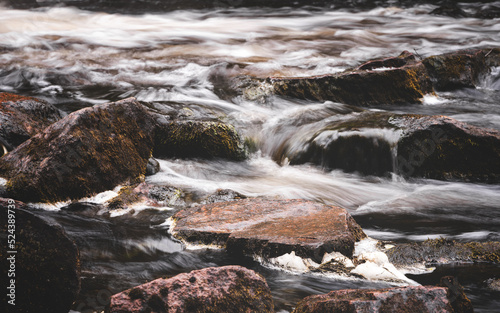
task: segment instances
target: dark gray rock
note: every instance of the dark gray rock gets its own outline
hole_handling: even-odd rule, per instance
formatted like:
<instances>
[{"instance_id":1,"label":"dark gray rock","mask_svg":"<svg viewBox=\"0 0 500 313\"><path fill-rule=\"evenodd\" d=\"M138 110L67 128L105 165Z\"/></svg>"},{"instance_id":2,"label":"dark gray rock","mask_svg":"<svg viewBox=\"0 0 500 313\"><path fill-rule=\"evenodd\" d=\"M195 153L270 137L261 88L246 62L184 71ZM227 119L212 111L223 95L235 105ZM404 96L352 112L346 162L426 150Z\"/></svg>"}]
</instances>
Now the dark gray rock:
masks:
<instances>
[{"instance_id":1,"label":"dark gray rock","mask_svg":"<svg viewBox=\"0 0 500 313\"><path fill-rule=\"evenodd\" d=\"M6 312L25 313L39 312L44 313L68 313L80 290L80 265L79 252L76 245L68 237L60 226L51 224L29 211L24 203L0 197L0 237L3 242L0 261L2 277L10 284L10 279L15 279L15 307L7 303L12 298L7 296L11 289L2 292L1 300L3 307L8 308ZM14 212L16 247L7 247L7 237L11 230L8 213L9 208ZM12 263L15 267L15 276L8 276ZM17 254L8 254L9 250L17 251ZM7 258L14 255L13 263Z\"/></svg>"}]
</instances>

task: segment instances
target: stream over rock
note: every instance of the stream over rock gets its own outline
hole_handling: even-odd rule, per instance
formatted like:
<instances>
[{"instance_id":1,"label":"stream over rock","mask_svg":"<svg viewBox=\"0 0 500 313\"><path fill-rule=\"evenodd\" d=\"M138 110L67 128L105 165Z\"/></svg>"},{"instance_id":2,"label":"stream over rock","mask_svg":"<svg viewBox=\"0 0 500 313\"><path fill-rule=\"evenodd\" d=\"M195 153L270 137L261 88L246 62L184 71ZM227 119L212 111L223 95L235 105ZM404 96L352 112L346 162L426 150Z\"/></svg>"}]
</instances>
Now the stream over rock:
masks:
<instances>
[{"instance_id":1,"label":"stream over rock","mask_svg":"<svg viewBox=\"0 0 500 313\"><path fill-rule=\"evenodd\" d=\"M294 251L298 256L311 258L320 262L325 253L336 251L348 257L352 257L355 242L360 240L366 236L360 227L345 209L304 200L277 200L245 199L240 201L217 203L204 205L179 211L173 217L175 224L172 230L176 237L192 243L213 244L226 246L226 250L251 255L257 255L265 257L276 257Z\"/></svg>"}]
</instances>

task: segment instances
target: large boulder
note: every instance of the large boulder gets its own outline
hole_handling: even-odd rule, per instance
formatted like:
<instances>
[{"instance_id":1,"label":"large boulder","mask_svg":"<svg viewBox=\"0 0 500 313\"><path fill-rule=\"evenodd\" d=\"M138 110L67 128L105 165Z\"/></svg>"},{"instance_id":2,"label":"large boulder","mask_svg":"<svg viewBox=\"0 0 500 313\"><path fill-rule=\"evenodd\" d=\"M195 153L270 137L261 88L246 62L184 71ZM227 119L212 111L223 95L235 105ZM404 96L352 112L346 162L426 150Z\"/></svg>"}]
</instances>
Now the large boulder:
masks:
<instances>
[{"instance_id":1,"label":"large boulder","mask_svg":"<svg viewBox=\"0 0 500 313\"><path fill-rule=\"evenodd\" d=\"M355 69L336 74L318 76L303 78L282 78L272 77L267 79L267 84L271 85L274 94L302 99L308 99L322 101L328 100L343 103L362 106L384 104L419 103L425 94L433 92L432 85L424 65L416 59L414 55L405 51L399 57L368 62Z\"/></svg>"},{"instance_id":2,"label":"large boulder","mask_svg":"<svg viewBox=\"0 0 500 313\"><path fill-rule=\"evenodd\" d=\"M61 112L54 106L44 101L34 98L21 96L9 93L0 93L0 144L4 146L8 152L33 136L40 132L51 124L61 119ZM4 149L0 148L0 157L5 152Z\"/></svg>"},{"instance_id":3,"label":"large boulder","mask_svg":"<svg viewBox=\"0 0 500 313\"><path fill-rule=\"evenodd\" d=\"M411 53L405 51L398 56L366 62L355 68L339 73L308 77L269 77L265 81L249 84L243 92L245 96L252 99L268 96L272 94L282 96L320 101L328 100L353 105L366 106L415 103L420 103L425 94L433 94L435 90L453 90L466 87L475 87L479 85L480 79L491 71L491 66L499 66L498 49L472 49L432 56L421 60Z\"/></svg>"},{"instance_id":4,"label":"large boulder","mask_svg":"<svg viewBox=\"0 0 500 313\"><path fill-rule=\"evenodd\" d=\"M175 222L172 231L176 237L186 241L195 243L223 245L231 252L262 256L266 258L271 258L294 252L299 256L321 261L324 254L335 251L352 258L355 242L365 237L364 232L345 209L305 200L278 200L244 199L238 201L226 202L203 205L179 211L173 217Z\"/></svg>"},{"instance_id":5,"label":"large boulder","mask_svg":"<svg viewBox=\"0 0 500 313\"><path fill-rule=\"evenodd\" d=\"M331 169L336 168L351 172L359 172L363 174L380 175L391 172L397 173L407 177L422 177L435 179L492 182L500 181L500 132L492 129L483 129L443 116L432 116L366 111L347 115L324 122L308 133L301 132L296 136L290 137L272 157L281 163L286 159L292 164L311 162Z\"/></svg>"},{"instance_id":6,"label":"large boulder","mask_svg":"<svg viewBox=\"0 0 500 313\"><path fill-rule=\"evenodd\" d=\"M444 286L414 286L373 290L369 289L365 290L353 289L333 291L324 295L316 295L307 297L299 302L293 313L329 313L333 312L344 313L352 313L371 312L375 313L392 312L411 312L432 313L436 312L459 313L472 313L473 309L470 301L463 292L463 288L450 277L444 277L441 282Z\"/></svg>"},{"instance_id":7,"label":"large boulder","mask_svg":"<svg viewBox=\"0 0 500 313\"><path fill-rule=\"evenodd\" d=\"M8 179L7 192L11 197L26 201L37 201L52 202L69 199L76 199L114 188L117 185L137 178L145 174L148 161L152 153L155 124L150 114L134 98L82 109L67 116L33 137L0 159L0 176Z\"/></svg>"},{"instance_id":8,"label":"large boulder","mask_svg":"<svg viewBox=\"0 0 500 313\"><path fill-rule=\"evenodd\" d=\"M110 303L105 312L110 313L135 312L175 312L180 313L187 312L255 312L270 313L275 311L270 290L264 278L252 271L239 266L226 266L217 268L207 268L178 275L169 279L161 278L122 292L111 297Z\"/></svg>"},{"instance_id":9,"label":"large boulder","mask_svg":"<svg viewBox=\"0 0 500 313\"><path fill-rule=\"evenodd\" d=\"M223 158L233 160L241 160L246 157L247 152L243 141L233 126L219 122L207 121L171 121L158 124L155 137L155 142L154 155L158 157L200 158Z\"/></svg>"},{"instance_id":10,"label":"large boulder","mask_svg":"<svg viewBox=\"0 0 500 313\"><path fill-rule=\"evenodd\" d=\"M36 312L45 313L68 313L80 290L80 267L79 252L76 245L67 236L61 227L49 223L27 210L24 203L0 197L0 237L3 243L0 252L1 273L5 283L4 287L14 287L2 292L1 300L5 312L28 313ZM11 246L10 239L15 241Z\"/></svg>"}]
</instances>

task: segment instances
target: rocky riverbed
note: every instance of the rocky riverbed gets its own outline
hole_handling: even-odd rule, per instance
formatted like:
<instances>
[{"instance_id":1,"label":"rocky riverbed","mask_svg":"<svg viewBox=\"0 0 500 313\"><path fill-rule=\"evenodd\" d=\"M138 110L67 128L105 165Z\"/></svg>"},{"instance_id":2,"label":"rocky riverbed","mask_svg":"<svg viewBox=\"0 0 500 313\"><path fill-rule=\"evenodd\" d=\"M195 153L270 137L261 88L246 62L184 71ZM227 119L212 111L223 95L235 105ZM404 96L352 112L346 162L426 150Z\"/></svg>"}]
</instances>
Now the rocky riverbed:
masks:
<instances>
[{"instance_id":1,"label":"rocky riverbed","mask_svg":"<svg viewBox=\"0 0 500 313\"><path fill-rule=\"evenodd\" d=\"M227 10L210 9L198 11L148 12L168 7L145 3L144 12L122 12L112 5L101 5L105 13L64 7L29 10L2 8L0 90L0 196L2 240L7 242L9 232L16 232L16 253L27 257L16 263L17 312L149 312L307 312L356 311L369 307L375 311L492 312L497 308L500 253L499 195L500 159L500 53L494 3L441 5L401 3L399 7L368 1L359 6L342 6L333 0L330 7L254 8L239 2ZM9 276L9 253L2 244L2 274ZM32 6L27 0L15 5Z\"/></svg>"}]
</instances>

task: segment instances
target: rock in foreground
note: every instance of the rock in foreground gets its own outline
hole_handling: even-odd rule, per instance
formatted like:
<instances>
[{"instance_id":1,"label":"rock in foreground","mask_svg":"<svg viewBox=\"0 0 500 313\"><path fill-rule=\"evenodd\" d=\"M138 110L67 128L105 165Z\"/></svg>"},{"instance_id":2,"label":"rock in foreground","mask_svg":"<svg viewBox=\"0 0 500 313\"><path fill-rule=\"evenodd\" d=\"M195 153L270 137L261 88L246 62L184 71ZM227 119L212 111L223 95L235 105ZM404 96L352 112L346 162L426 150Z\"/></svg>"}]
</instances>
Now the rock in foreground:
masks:
<instances>
[{"instance_id":1,"label":"rock in foreground","mask_svg":"<svg viewBox=\"0 0 500 313\"><path fill-rule=\"evenodd\" d=\"M270 313L275 311L270 290L265 280L253 271L237 266L226 266L217 268L208 268L178 275L169 279L158 279L112 296L110 303L105 312L110 313L135 312L175 312L179 313L186 312L228 312L253 312Z\"/></svg>"},{"instance_id":2,"label":"rock in foreground","mask_svg":"<svg viewBox=\"0 0 500 313\"><path fill-rule=\"evenodd\" d=\"M114 188L117 185L145 174L148 161L151 155L153 144L154 123L152 118L138 102L132 98L113 103L109 103L79 110L46 128L43 132L33 137L0 159L0 176L8 178L7 189L9 196L23 201L52 202L69 199L76 199Z\"/></svg>"},{"instance_id":3,"label":"rock in foreground","mask_svg":"<svg viewBox=\"0 0 500 313\"><path fill-rule=\"evenodd\" d=\"M304 200L277 200L246 199L237 201L210 204L182 210L173 217L175 224L173 231L176 237L195 243L225 245L228 250L234 252L267 257L276 257L294 251L299 256L321 261L324 253L339 252L348 257L352 257L355 242L365 237L363 231L345 209Z\"/></svg>"},{"instance_id":4,"label":"rock in foreground","mask_svg":"<svg viewBox=\"0 0 500 313\"><path fill-rule=\"evenodd\" d=\"M77 296L80 289L80 266L79 253L76 245L67 236L61 227L50 224L33 214L27 211L25 205L21 202L0 198L0 228L3 243L0 255L0 263L2 270L2 276L5 280L4 288L9 287L11 279L15 279L14 289L6 289L2 294L2 306L8 309L3 312L30 313L34 312L45 313L67 313L70 309ZM7 234L13 234L8 231L10 223L8 213L13 213L15 222L15 234L16 248L7 248ZM7 303L13 299L6 295L12 292L11 290L15 290L15 306ZM8 271L13 263L15 276L8 276ZM14 254L5 253L10 250L18 251ZM15 261L9 260L13 256Z\"/></svg>"},{"instance_id":5,"label":"rock in foreground","mask_svg":"<svg viewBox=\"0 0 500 313\"><path fill-rule=\"evenodd\" d=\"M441 281L445 287L429 286L413 286L398 288L394 288L375 290L353 290L355 289L333 291L324 295L320 295L310 296L304 299L298 304L293 313L331 313L336 312L340 313L385 312L408 312L431 313L439 312L448 313L472 313L473 311L470 301L465 295L462 288L452 278L446 277Z\"/></svg>"},{"instance_id":6,"label":"rock in foreground","mask_svg":"<svg viewBox=\"0 0 500 313\"><path fill-rule=\"evenodd\" d=\"M61 119L61 114L57 108L46 102L35 98L19 96L14 94L6 93L0 93L0 144L10 151L22 143L43 130L51 124ZM0 148L0 157L3 153L3 149Z\"/></svg>"}]
</instances>

